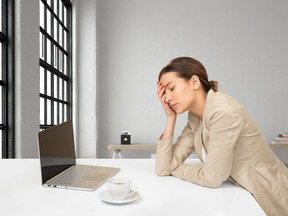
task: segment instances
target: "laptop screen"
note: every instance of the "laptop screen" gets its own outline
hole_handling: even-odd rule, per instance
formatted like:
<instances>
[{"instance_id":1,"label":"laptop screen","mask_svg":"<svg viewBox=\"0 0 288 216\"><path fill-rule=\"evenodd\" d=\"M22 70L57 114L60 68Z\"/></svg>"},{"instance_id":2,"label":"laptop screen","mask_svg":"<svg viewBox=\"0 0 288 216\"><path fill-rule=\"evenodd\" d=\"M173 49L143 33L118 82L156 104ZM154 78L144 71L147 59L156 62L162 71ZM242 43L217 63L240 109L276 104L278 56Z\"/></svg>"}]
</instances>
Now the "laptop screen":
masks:
<instances>
[{"instance_id":1,"label":"laptop screen","mask_svg":"<svg viewBox=\"0 0 288 216\"><path fill-rule=\"evenodd\" d=\"M72 121L68 121L63 123L45 130L38 133L38 137L40 160L41 165L42 181L42 185L48 180L52 178L71 166L76 165L76 159L74 143L73 128Z\"/></svg>"}]
</instances>

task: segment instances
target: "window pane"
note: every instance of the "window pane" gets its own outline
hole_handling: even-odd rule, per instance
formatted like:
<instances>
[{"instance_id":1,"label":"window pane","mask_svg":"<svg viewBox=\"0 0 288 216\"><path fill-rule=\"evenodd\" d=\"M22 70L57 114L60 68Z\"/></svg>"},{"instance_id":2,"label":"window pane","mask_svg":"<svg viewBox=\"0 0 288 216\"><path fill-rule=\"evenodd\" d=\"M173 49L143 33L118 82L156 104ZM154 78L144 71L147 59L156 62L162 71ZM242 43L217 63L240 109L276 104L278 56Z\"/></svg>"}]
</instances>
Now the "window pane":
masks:
<instances>
[{"instance_id":1,"label":"window pane","mask_svg":"<svg viewBox=\"0 0 288 216\"><path fill-rule=\"evenodd\" d=\"M59 1L59 18L62 23L63 21L63 6L64 8L62 1Z\"/></svg>"},{"instance_id":2,"label":"window pane","mask_svg":"<svg viewBox=\"0 0 288 216\"><path fill-rule=\"evenodd\" d=\"M40 67L40 93L45 94L45 88L44 90L45 84L45 79L44 68Z\"/></svg>"},{"instance_id":3,"label":"window pane","mask_svg":"<svg viewBox=\"0 0 288 216\"><path fill-rule=\"evenodd\" d=\"M40 16L40 25L43 29L44 27L44 16ZM44 5L41 1L40 4L40 14L44 14Z\"/></svg>"},{"instance_id":4,"label":"window pane","mask_svg":"<svg viewBox=\"0 0 288 216\"><path fill-rule=\"evenodd\" d=\"M63 35L64 37L64 43L63 41L64 45L64 50L67 51L67 33L65 30Z\"/></svg>"},{"instance_id":5,"label":"window pane","mask_svg":"<svg viewBox=\"0 0 288 216\"><path fill-rule=\"evenodd\" d=\"M64 101L67 101L67 82L64 82Z\"/></svg>"},{"instance_id":6,"label":"window pane","mask_svg":"<svg viewBox=\"0 0 288 216\"><path fill-rule=\"evenodd\" d=\"M64 61L63 68L64 74L67 75L67 65L66 67L67 63L67 57L68 56L64 55L64 59L63 63Z\"/></svg>"},{"instance_id":7,"label":"window pane","mask_svg":"<svg viewBox=\"0 0 288 216\"><path fill-rule=\"evenodd\" d=\"M62 51L60 49L59 52L59 71L63 73L63 55L64 55Z\"/></svg>"},{"instance_id":8,"label":"window pane","mask_svg":"<svg viewBox=\"0 0 288 216\"><path fill-rule=\"evenodd\" d=\"M62 100L63 98L62 93L63 95L63 80L59 80L59 99Z\"/></svg>"},{"instance_id":9,"label":"window pane","mask_svg":"<svg viewBox=\"0 0 288 216\"><path fill-rule=\"evenodd\" d=\"M52 59L51 54L51 41L49 40L47 40L47 52L46 50L47 54L46 52L47 58L46 60L48 64L51 64L51 57Z\"/></svg>"},{"instance_id":10,"label":"window pane","mask_svg":"<svg viewBox=\"0 0 288 216\"><path fill-rule=\"evenodd\" d=\"M54 46L54 66L57 70L58 68L58 61L59 63L58 56L58 50L59 50L57 46Z\"/></svg>"},{"instance_id":11,"label":"window pane","mask_svg":"<svg viewBox=\"0 0 288 216\"><path fill-rule=\"evenodd\" d=\"M56 75L54 75L54 98L58 98L58 79Z\"/></svg>"},{"instance_id":12,"label":"window pane","mask_svg":"<svg viewBox=\"0 0 288 216\"><path fill-rule=\"evenodd\" d=\"M63 104L59 104L59 120L60 122L58 123L62 123L63 121Z\"/></svg>"},{"instance_id":13,"label":"window pane","mask_svg":"<svg viewBox=\"0 0 288 216\"><path fill-rule=\"evenodd\" d=\"M40 34L39 39L39 48L40 50L39 51L41 60L42 59L44 59L44 36L40 31L39 36Z\"/></svg>"},{"instance_id":14,"label":"window pane","mask_svg":"<svg viewBox=\"0 0 288 216\"><path fill-rule=\"evenodd\" d=\"M50 96L51 96L51 73L47 71L47 95Z\"/></svg>"},{"instance_id":15,"label":"window pane","mask_svg":"<svg viewBox=\"0 0 288 216\"><path fill-rule=\"evenodd\" d=\"M47 125L51 125L51 100L47 100Z\"/></svg>"},{"instance_id":16,"label":"window pane","mask_svg":"<svg viewBox=\"0 0 288 216\"><path fill-rule=\"evenodd\" d=\"M59 27L59 41L58 42L60 46L63 46L63 28L60 24Z\"/></svg>"},{"instance_id":17,"label":"window pane","mask_svg":"<svg viewBox=\"0 0 288 216\"><path fill-rule=\"evenodd\" d=\"M54 9L53 10L58 17L58 0L54 0Z\"/></svg>"},{"instance_id":18,"label":"window pane","mask_svg":"<svg viewBox=\"0 0 288 216\"><path fill-rule=\"evenodd\" d=\"M64 8L64 24L66 28L67 26L67 10L65 6Z\"/></svg>"},{"instance_id":19,"label":"window pane","mask_svg":"<svg viewBox=\"0 0 288 216\"><path fill-rule=\"evenodd\" d=\"M64 105L64 121L67 121L67 105Z\"/></svg>"},{"instance_id":20,"label":"window pane","mask_svg":"<svg viewBox=\"0 0 288 216\"><path fill-rule=\"evenodd\" d=\"M51 26L51 14L49 10L47 10L47 30L46 28L47 33L51 35L51 29L52 31Z\"/></svg>"},{"instance_id":21,"label":"window pane","mask_svg":"<svg viewBox=\"0 0 288 216\"><path fill-rule=\"evenodd\" d=\"M54 39L57 43L58 41L58 36L57 38L58 32L58 20L57 22L56 18L54 18Z\"/></svg>"},{"instance_id":22,"label":"window pane","mask_svg":"<svg viewBox=\"0 0 288 216\"><path fill-rule=\"evenodd\" d=\"M57 105L58 107L58 103L56 102L54 102L54 124L58 124L59 123L57 119L58 112Z\"/></svg>"},{"instance_id":23,"label":"window pane","mask_svg":"<svg viewBox=\"0 0 288 216\"><path fill-rule=\"evenodd\" d=\"M45 124L45 116L44 113L45 115L44 109L45 111L44 101L45 103L44 98L40 98L40 124Z\"/></svg>"}]
</instances>

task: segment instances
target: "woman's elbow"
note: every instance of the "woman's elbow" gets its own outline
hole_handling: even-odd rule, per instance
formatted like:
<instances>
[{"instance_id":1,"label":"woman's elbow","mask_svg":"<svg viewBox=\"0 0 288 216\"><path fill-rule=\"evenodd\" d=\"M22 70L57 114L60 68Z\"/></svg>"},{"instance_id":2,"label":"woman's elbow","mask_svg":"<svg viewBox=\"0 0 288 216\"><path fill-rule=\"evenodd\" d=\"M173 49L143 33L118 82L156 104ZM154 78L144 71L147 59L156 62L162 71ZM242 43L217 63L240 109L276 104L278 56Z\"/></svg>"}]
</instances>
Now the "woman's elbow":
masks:
<instances>
[{"instance_id":1,"label":"woman's elbow","mask_svg":"<svg viewBox=\"0 0 288 216\"><path fill-rule=\"evenodd\" d=\"M212 188L218 188L222 185L223 181L223 179L221 178L213 177L215 178L207 179L206 185L205 186Z\"/></svg>"},{"instance_id":2,"label":"woman's elbow","mask_svg":"<svg viewBox=\"0 0 288 216\"><path fill-rule=\"evenodd\" d=\"M164 168L160 169L156 167L155 169L156 175L161 176L167 176L171 175L171 170L170 169Z\"/></svg>"},{"instance_id":3,"label":"woman's elbow","mask_svg":"<svg viewBox=\"0 0 288 216\"><path fill-rule=\"evenodd\" d=\"M211 183L210 184L208 187L213 188L219 188L222 184L223 183L218 181L214 181Z\"/></svg>"}]
</instances>

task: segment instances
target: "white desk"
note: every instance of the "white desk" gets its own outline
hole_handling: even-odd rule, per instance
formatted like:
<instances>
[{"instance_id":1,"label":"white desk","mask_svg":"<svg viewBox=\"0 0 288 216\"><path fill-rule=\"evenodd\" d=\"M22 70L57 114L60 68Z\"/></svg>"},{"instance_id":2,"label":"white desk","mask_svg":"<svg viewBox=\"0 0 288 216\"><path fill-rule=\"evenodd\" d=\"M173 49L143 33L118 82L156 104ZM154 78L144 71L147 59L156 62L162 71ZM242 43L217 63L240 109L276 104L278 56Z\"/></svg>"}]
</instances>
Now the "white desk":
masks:
<instances>
[{"instance_id":1,"label":"white desk","mask_svg":"<svg viewBox=\"0 0 288 216\"><path fill-rule=\"evenodd\" d=\"M219 189L211 189L202 187L176 178L171 176L165 177L157 177L154 171L154 159L124 159L120 160L106 159L85 159L77 160L78 163L83 163L96 165L121 167L121 171L114 177L127 177L132 179L133 183L137 185L137 190L141 194L141 198L133 203L122 205L115 205L102 202L98 197L100 193L107 189L106 183L93 192L46 188L41 185L40 161L36 159L12 159L8 160L2 159L0 163L1 176L0 181L0 215L15 216L29 215L30 216L54 216L61 215L93 216L110 215L152 216L156 215L173 216L185 213L185 215L206 216L206 215L221 216L250 216L260 216L265 214L251 194L227 181ZM189 160L189 163L199 163L198 160Z\"/></svg>"}]
</instances>

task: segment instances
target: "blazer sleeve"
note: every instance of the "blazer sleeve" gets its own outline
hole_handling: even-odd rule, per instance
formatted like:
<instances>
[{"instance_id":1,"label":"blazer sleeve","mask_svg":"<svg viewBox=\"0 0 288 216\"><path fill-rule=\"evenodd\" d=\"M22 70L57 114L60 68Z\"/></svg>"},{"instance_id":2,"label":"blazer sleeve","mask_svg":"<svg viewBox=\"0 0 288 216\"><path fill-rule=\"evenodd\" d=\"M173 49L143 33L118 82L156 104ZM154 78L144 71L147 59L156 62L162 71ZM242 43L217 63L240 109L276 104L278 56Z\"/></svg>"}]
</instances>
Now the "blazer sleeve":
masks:
<instances>
[{"instance_id":1,"label":"blazer sleeve","mask_svg":"<svg viewBox=\"0 0 288 216\"><path fill-rule=\"evenodd\" d=\"M223 108L222 109L212 113L209 118L207 122L207 127L209 135L209 150L206 156L206 163L202 165L196 166L195 165L183 164L173 171L172 175L188 181L194 183L207 187L215 188L220 186L223 181L227 180L231 172L233 164L233 155L235 144L242 130L243 126L243 121L240 114L233 110L232 109L228 110Z\"/></svg>"},{"instance_id":2,"label":"blazer sleeve","mask_svg":"<svg viewBox=\"0 0 288 216\"><path fill-rule=\"evenodd\" d=\"M173 171L181 165L182 165L184 161L188 158L195 149L194 146L194 130L193 130L188 122L186 126L183 130L181 135L178 138L174 145L173 142L173 136L163 140L158 139L158 143L156 152L155 165L155 170L157 175L161 176L170 175L172 171ZM192 118L192 121L196 123L197 119L192 117L193 116L189 116L187 119Z\"/></svg>"}]
</instances>

